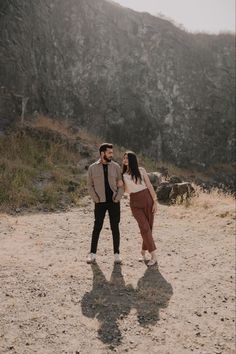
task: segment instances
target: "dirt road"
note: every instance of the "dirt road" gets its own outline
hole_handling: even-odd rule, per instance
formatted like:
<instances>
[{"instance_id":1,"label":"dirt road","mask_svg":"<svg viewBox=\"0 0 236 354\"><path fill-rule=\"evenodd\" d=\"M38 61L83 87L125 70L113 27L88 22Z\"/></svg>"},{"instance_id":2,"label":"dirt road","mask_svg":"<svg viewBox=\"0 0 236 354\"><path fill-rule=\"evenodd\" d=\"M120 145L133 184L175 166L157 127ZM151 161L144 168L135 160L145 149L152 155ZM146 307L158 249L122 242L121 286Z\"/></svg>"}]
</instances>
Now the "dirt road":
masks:
<instances>
[{"instance_id":1,"label":"dirt road","mask_svg":"<svg viewBox=\"0 0 236 354\"><path fill-rule=\"evenodd\" d=\"M141 244L141 238L135 221L130 212L127 200L122 200L121 244L122 266L113 266L111 234L107 218L100 238L97 262L94 266L87 265L85 261L89 247L91 230L93 222L93 207L89 199L84 199L82 207L65 213L31 214L19 216L0 215L0 354L27 354L31 353L44 354L66 354L135 353L182 354L186 353L223 354L234 354L235 264L235 220L233 214L234 205L229 203L206 207L159 206L154 227L155 240L158 246L159 268L148 269L145 264L138 262Z\"/></svg>"}]
</instances>

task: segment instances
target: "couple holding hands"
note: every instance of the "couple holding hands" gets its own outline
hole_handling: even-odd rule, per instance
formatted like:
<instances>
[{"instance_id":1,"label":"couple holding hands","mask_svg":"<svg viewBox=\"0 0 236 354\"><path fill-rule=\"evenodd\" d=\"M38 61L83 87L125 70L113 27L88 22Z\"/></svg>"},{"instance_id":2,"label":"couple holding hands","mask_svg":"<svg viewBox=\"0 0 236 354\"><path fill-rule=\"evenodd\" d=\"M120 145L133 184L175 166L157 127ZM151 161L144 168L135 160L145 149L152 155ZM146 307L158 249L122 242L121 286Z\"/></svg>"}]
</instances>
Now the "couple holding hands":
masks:
<instances>
[{"instance_id":1,"label":"couple holding hands","mask_svg":"<svg viewBox=\"0 0 236 354\"><path fill-rule=\"evenodd\" d=\"M90 253L88 254L87 261L90 264L96 262L96 255L99 236L102 229L106 211L108 211L113 239L114 263L121 263L120 252L120 233L119 229L120 215L120 201L124 192L130 194L130 206L132 213L138 224L143 241L141 253L143 261L147 261L146 254L147 250L150 254L151 258L146 265L151 266L157 265L156 245L153 239L152 232L154 216L157 210L157 197L145 169L138 166L136 154L130 151L126 152L123 157L122 168L122 173L118 164L112 160L113 156L113 144L103 143L99 149L100 156L99 160L89 166L87 179L88 191L95 204L94 213L95 217L91 243Z\"/></svg>"}]
</instances>

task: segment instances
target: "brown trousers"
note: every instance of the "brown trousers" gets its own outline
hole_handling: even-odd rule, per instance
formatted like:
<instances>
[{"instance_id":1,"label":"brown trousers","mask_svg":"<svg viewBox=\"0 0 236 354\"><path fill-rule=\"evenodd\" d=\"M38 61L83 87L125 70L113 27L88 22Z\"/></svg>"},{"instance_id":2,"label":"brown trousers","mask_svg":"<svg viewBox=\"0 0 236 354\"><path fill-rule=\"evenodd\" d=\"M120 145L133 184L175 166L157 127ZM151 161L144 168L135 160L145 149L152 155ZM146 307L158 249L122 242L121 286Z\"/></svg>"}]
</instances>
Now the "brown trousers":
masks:
<instances>
[{"instance_id":1,"label":"brown trousers","mask_svg":"<svg viewBox=\"0 0 236 354\"><path fill-rule=\"evenodd\" d=\"M147 250L150 252L154 251L156 248L153 238L152 233L153 224L154 220L154 215L152 212L153 200L148 189L146 189L139 192L133 193L130 194L130 205L132 213L138 223L140 230L141 235L143 239L142 250Z\"/></svg>"}]
</instances>

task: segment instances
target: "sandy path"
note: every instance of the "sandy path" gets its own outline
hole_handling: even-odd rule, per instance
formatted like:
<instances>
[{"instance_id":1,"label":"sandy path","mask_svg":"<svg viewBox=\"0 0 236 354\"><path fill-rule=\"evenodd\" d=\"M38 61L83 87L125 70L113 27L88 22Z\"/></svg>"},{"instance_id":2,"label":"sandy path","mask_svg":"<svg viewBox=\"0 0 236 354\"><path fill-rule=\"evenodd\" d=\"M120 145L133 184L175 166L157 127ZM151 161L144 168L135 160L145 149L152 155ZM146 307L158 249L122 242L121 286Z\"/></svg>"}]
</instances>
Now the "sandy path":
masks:
<instances>
[{"instance_id":1,"label":"sandy path","mask_svg":"<svg viewBox=\"0 0 236 354\"><path fill-rule=\"evenodd\" d=\"M0 215L0 353L74 354L99 353L138 353L181 354L185 353L234 354L234 319L235 259L234 220L230 214L215 210L186 209L180 206L170 207L160 205L154 228L155 239L159 249L159 269L147 269L146 265L137 261L141 242L136 222L132 217L126 200L122 200L121 251L124 265L113 267L112 246L108 220L106 220L99 244L97 265L91 267L84 262L89 247L93 216L92 204L85 198L83 207L66 213L36 214L13 217L4 215Z\"/></svg>"}]
</instances>

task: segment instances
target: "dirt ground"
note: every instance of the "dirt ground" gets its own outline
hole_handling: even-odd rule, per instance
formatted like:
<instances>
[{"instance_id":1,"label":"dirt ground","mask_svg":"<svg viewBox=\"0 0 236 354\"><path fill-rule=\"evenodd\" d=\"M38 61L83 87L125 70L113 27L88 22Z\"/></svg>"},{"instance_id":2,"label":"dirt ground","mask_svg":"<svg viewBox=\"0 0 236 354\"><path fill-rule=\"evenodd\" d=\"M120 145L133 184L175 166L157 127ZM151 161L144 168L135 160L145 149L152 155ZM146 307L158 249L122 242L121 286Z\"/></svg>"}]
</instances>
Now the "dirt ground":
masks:
<instances>
[{"instance_id":1,"label":"dirt ground","mask_svg":"<svg viewBox=\"0 0 236 354\"><path fill-rule=\"evenodd\" d=\"M114 266L113 262L111 234L107 218L100 239L96 265L87 265L85 261L89 249L93 217L93 204L85 197L81 207L64 213L53 213L31 214L15 216L0 215L0 354L19 354L66 354L135 353L182 354L186 353L211 354L235 354L234 343L235 337L235 240L234 235L235 227L234 204L220 203L210 207L159 206L154 225L154 236L158 249L159 268L149 268L143 263L138 262L141 244L141 239L136 222L132 216L126 199L122 199L121 240L121 253L124 264Z\"/></svg>"}]
</instances>

